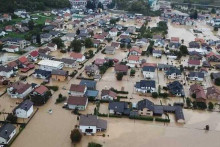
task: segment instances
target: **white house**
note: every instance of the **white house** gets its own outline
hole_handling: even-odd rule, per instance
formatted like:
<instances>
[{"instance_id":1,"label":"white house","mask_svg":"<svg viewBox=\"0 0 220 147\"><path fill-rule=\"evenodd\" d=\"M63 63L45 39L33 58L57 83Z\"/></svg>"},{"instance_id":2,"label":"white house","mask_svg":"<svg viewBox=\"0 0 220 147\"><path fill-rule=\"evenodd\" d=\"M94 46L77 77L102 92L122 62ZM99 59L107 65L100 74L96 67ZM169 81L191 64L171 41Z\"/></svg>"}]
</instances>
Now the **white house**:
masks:
<instances>
[{"instance_id":1,"label":"white house","mask_svg":"<svg viewBox=\"0 0 220 147\"><path fill-rule=\"evenodd\" d=\"M78 62L83 62L85 60L85 56L83 54L79 53L72 52L70 55L70 58L76 60Z\"/></svg>"},{"instance_id":2,"label":"white house","mask_svg":"<svg viewBox=\"0 0 220 147\"><path fill-rule=\"evenodd\" d=\"M84 96L87 90L87 87L85 85L81 85L71 84L70 91L69 89L69 94L72 96Z\"/></svg>"},{"instance_id":3,"label":"white house","mask_svg":"<svg viewBox=\"0 0 220 147\"><path fill-rule=\"evenodd\" d=\"M160 50L153 50L152 54L153 52L153 57L154 57L158 58L162 56L162 51Z\"/></svg>"},{"instance_id":4,"label":"white house","mask_svg":"<svg viewBox=\"0 0 220 147\"><path fill-rule=\"evenodd\" d=\"M27 13L25 9L17 9L19 10L15 10L14 13L15 15L20 16L25 13Z\"/></svg>"},{"instance_id":5,"label":"white house","mask_svg":"<svg viewBox=\"0 0 220 147\"><path fill-rule=\"evenodd\" d=\"M135 86L135 90L136 92L145 93L151 93L156 91L156 86L155 81L151 80L141 80L140 82L136 82Z\"/></svg>"},{"instance_id":6,"label":"white house","mask_svg":"<svg viewBox=\"0 0 220 147\"><path fill-rule=\"evenodd\" d=\"M33 102L29 100L26 100L24 101L17 106L14 112L17 117L20 118L29 118L33 112Z\"/></svg>"},{"instance_id":7,"label":"white house","mask_svg":"<svg viewBox=\"0 0 220 147\"><path fill-rule=\"evenodd\" d=\"M110 37L116 37L118 32L119 31L115 28L114 28L110 30L109 33Z\"/></svg>"},{"instance_id":8,"label":"white house","mask_svg":"<svg viewBox=\"0 0 220 147\"><path fill-rule=\"evenodd\" d=\"M131 67L135 67L135 65L139 65L140 62L139 57L140 56L130 55L128 58L128 64L127 65Z\"/></svg>"},{"instance_id":9,"label":"white house","mask_svg":"<svg viewBox=\"0 0 220 147\"><path fill-rule=\"evenodd\" d=\"M112 101L116 99L117 99L117 94L114 92L110 90L102 90L101 95L101 99L104 100Z\"/></svg>"},{"instance_id":10,"label":"white house","mask_svg":"<svg viewBox=\"0 0 220 147\"><path fill-rule=\"evenodd\" d=\"M8 96L9 94L11 97L12 98L25 98L28 94L32 92L33 89L31 85L29 84L25 84L19 81L18 82L12 83L7 89Z\"/></svg>"},{"instance_id":11,"label":"white house","mask_svg":"<svg viewBox=\"0 0 220 147\"><path fill-rule=\"evenodd\" d=\"M132 47L130 50L129 55L141 56L142 51L137 47Z\"/></svg>"},{"instance_id":12,"label":"white house","mask_svg":"<svg viewBox=\"0 0 220 147\"><path fill-rule=\"evenodd\" d=\"M50 50L51 51L56 51L57 49L57 45L53 43L48 43L47 46Z\"/></svg>"},{"instance_id":13,"label":"white house","mask_svg":"<svg viewBox=\"0 0 220 147\"><path fill-rule=\"evenodd\" d=\"M67 104L68 108L73 110L76 109L81 110L85 110L88 104L88 98L86 97L70 96L68 99Z\"/></svg>"},{"instance_id":14,"label":"white house","mask_svg":"<svg viewBox=\"0 0 220 147\"><path fill-rule=\"evenodd\" d=\"M39 65L39 69L48 71L52 71L53 69L57 70L58 69L62 69L64 65L64 63L59 61L49 60L42 60L37 64Z\"/></svg>"},{"instance_id":15,"label":"white house","mask_svg":"<svg viewBox=\"0 0 220 147\"><path fill-rule=\"evenodd\" d=\"M98 116L94 115L82 115L80 116L79 125L79 129L83 132L81 133L86 133L87 135L91 135L97 133L97 132L106 131L107 127L107 121L105 120L99 119Z\"/></svg>"},{"instance_id":16,"label":"white house","mask_svg":"<svg viewBox=\"0 0 220 147\"><path fill-rule=\"evenodd\" d=\"M13 68L8 66L0 66L0 76L7 77L5 78L10 78L14 73Z\"/></svg>"},{"instance_id":17,"label":"white house","mask_svg":"<svg viewBox=\"0 0 220 147\"><path fill-rule=\"evenodd\" d=\"M1 126L0 131L0 144L7 144L13 139L16 134L16 127L14 125L7 123L9 124L3 124L5 125Z\"/></svg>"},{"instance_id":18,"label":"white house","mask_svg":"<svg viewBox=\"0 0 220 147\"><path fill-rule=\"evenodd\" d=\"M13 52L18 52L19 51L19 47L14 45L10 45L12 46L6 46L1 50L5 50L6 52L15 53Z\"/></svg>"},{"instance_id":19,"label":"white house","mask_svg":"<svg viewBox=\"0 0 220 147\"><path fill-rule=\"evenodd\" d=\"M153 66L145 66L142 68L142 72L145 79L153 79L155 76L155 69L157 69Z\"/></svg>"}]
</instances>

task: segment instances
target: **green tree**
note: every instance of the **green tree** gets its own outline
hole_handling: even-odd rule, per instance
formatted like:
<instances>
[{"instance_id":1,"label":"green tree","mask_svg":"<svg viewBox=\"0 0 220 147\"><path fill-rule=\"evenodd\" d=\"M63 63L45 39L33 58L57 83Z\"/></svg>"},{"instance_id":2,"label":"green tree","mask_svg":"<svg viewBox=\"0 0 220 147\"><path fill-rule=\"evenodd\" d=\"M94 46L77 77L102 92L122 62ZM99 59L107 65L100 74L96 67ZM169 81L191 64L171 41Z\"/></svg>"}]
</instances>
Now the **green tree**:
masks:
<instances>
[{"instance_id":1,"label":"green tree","mask_svg":"<svg viewBox=\"0 0 220 147\"><path fill-rule=\"evenodd\" d=\"M181 45L179 49L180 49L180 51L182 54L184 56L189 54L188 51L187 46L183 45Z\"/></svg>"},{"instance_id":2,"label":"green tree","mask_svg":"<svg viewBox=\"0 0 220 147\"><path fill-rule=\"evenodd\" d=\"M217 32L218 31L218 27L214 27L214 31Z\"/></svg>"},{"instance_id":3,"label":"green tree","mask_svg":"<svg viewBox=\"0 0 220 147\"><path fill-rule=\"evenodd\" d=\"M62 49L65 45L64 44L60 37L57 37L52 39L52 43L56 44L58 49Z\"/></svg>"},{"instance_id":4,"label":"green tree","mask_svg":"<svg viewBox=\"0 0 220 147\"><path fill-rule=\"evenodd\" d=\"M121 81L123 78L123 73L119 72L120 73L117 73L116 77L118 81Z\"/></svg>"},{"instance_id":5,"label":"green tree","mask_svg":"<svg viewBox=\"0 0 220 147\"><path fill-rule=\"evenodd\" d=\"M220 78L216 78L218 79L215 79L215 85L220 86Z\"/></svg>"},{"instance_id":6,"label":"green tree","mask_svg":"<svg viewBox=\"0 0 220 147\"><path fill-rule=\"evenodd\" d=\"M134 70L136 69L131 69L130 72L130 76L134 76L136 71Z\"/></svg>"},{"instance_id":7,"label":"green tree","mask_svg":"<svg viewBox=\"0 0 220 147\"><path fill-rule=\"evenodd\" d=\"M97 7L101 9L103 9L103 4L100 2L99 2Z\"/></svg>"},{"instance_id":8,"label":"green tree","mask_svg":"<svg viewBox=\"0 0 220 147\"><path fill-rule=\"evenodd\" d=\"M191 107L191 102L190 98L187 97L186 100L187 107Z\"/></svg>"},{"instance_id":9,"label":"green tree","mask_svg":"<svg viewBox=\"0 0 220 147\"><path fill-rule=\"evenodd\" d=\"M130 43L128 44L127 45L128 50L129 49L133 48L132 47Z\"/></svg>"},{"instance_id":10,"label":"green tree","mask_svg":"<svg viewBox=\"0 0 220 147\"><path fill-rule=\"evenodd\" d=\"M124 42L123 44L122 42L120 45L120 48L124 48L125 46Z\"/></svg>"},{"instance_id":11,"label":"green tree","mask_svg":"<svg viewBox=\"0 0 220 147\"><path fill-rule=\"evenodd\" d=\"M110 24L116 24L117 20L116 22L116 19L111 19L110 22Z\"/></svg>"},{"instance_id":12,"label":"green tree","mask_svg":"<svg viewBox=\"0 0 220 147\"><path fill-rule=\"evenodd\" d=\"M6 119L8 121L12 123L16 123L17 121L17 116L12 114L13 113L9 113Z\"/></svg>"},{"instance_id":13,"label":"green tree","mask_svg":"<svg viewBox=\"0 0 220 147\"><path fill-rule=\"evenodd\" d=\"M92 9L93 11L96 7L94 2L90 0L88 1L87 2L86 8L88 9Z\"/></svg>"},{"instance_id":14,"label":"green tree","mask_svg":"<svg viewBox=\"0 0 220 147\"><path fill-rule=\"evenodd\" d=\"M152 95L153 98L157 98L158 97L158 93L157 92L153 92Z\"/></svg>"},{"instance_id":15,"label":"green tree","mask_svg":"<svg viewBox=\"0 0 220 147\"><path fill-rule=\"evenodd\" d=\"M31 19L28 23L28 28L31 30L35 29L34 28L34 21L32 20Z\"/></svg>"},{"instance_id":16,"label":"green tree","mask_svg":"<svg viewBox=\"0 0 220 147\"><path fill-rule=\"evenodd\" d=\"M88 48L92 48L94 46L93 42L90 38L86 38L85 41L85 47Z\"/></svg>"},{"instance_id":17,"label":"green tree","mask_svg":"<svg viewBox=\"0 0 220 147\"><path fill-rule=\"evenodd\" d=\"M209 110L213 110L214 106L212 102L209 102L208 104L208 108Z\"/></svg>"},{"instance_id":18,"label":"green tree","mask_svg":"<svg viewBox=\"0 0 220 147\"><path fill-rule=\"evenodd\" d=\"M70 138L73 143L79 143L81 140L82 139L82 135L79 129L74 129L71 131Z\"/></svg>"},{"instance_id":19,"label":"green tree","mask_svg":"<svg viewBox=\"0 0 220 147\"><path fill-rule=\"evenodd\" d=\"M79 27L76 31L76 35L79 35L80 33Z\"/></svg>"},{"instance_id":20,"label":"green tree","mask_svg":"<svg viewBox=\"0 0 220 147\"><path fill-rule=\"evenodd\" d=\"M72 50L76 52L81 52L82 45L80 40L76 40L76 39L72 41L70 47L74 49Z\"/></svg>"},{"instance_id":21,"label":"green tree","mask_svg":"<svg viewBox=\"0 0 220 147\"><path fill-rule=\"evenodd\" d=\"M3 48L3 44L0 43L0 52L1 52Z\"/></svg>"},{"instance_id":22,"label":"green tree","mask_svg":"<svg viewBox=\"0 0 220 147\"><path fill-rule=\"evenodd\" d=\"M215 8L212 8L211 11L212 14L216 14L216 12Z\"/></svg>"}]
</instances>

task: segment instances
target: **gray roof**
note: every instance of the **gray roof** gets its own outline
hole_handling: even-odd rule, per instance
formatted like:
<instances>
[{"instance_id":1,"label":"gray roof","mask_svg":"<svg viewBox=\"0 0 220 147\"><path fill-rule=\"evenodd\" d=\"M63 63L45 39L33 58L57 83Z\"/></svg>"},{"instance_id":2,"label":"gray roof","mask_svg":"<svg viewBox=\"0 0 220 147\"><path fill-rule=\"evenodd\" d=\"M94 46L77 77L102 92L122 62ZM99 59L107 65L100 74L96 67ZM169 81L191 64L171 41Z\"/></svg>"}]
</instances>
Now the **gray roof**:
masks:
<instances>
[{"instance_id":1,"label":"gray roof","mask_svg":"<svg viewBox=\"0 0 220 147\"><path fill-rule=\"evenodd\" d=\"M153 111L154 115L162 115L164 113L163 106L161 105L155 105Z\"/></svg>"},{"instance_id":2,"label":"gray roof","mask_svg":"<svg viewBox=\"0 0 220 147\"><path fill-rule=\"evenodd\" d=\"M1 71L8 72L9 72L13 70L14 69L8 66L0 66L0 73Z\"/></svg>"},{"instance_id":3,"label":"gray roof","mask_svg":"<svg viewBox=\"0 0 220 147\"><path fill-rule=\"evenodd\" d=\"M79 125L82 126L95 126L102 129L107 129L107 122L106 120L98 119L98 117L94 115L81 115L80 118Z\"/></svg>"},{"instance_id":4,"label":"gray roof","mask_svg":"<svg viewBox=\"0 0 220 147\"><path fill-rule=\"evenodd\" d=\"M0 129L0 137L1 137L7 140L7 142L10 138L9 139L10 134L17 128L13 125L11 124L7 124L3 125Z\"/></svg>"},{"instance_id":5,"label":"gray roof","mask_svg":"<svg viewBox=\"0 0 220 147\"><path fill-rule=\"evenodd\" d=\"M142 109L146 108L152 111L153 111L154 107L154 103L148 100L149 99L145 99L140 101L137 103L137 108L138 110L142 110Z\"/></svg>"},{"instance_id":6,"label":"gray roof","mask_svg":"<svg viewBox=\"0 0 220 147\"><path fill-rule=\"evenodd\" d=\"M60 75L64 76L68 75L68 71L60 70L52 70L51 74L54 75Z\"/></svg>"},{"instance_id":7,"label":"gray roof","mask_svg":"<svg viewBox=\"0 0 220 147\"><path fill-rule=\"evenodd\" d=\"M110 46L106 46L105 49L105 51L114 51L116 49L114 47Z\"/></svg>"},{"instance_id":8,"label":"gray roof","mask_svg":"<svg viewBox=\"0 0 220 147\"><path fill-rule=\"evenodd\" d=\"M84 85L89 89L95 89L96 87L96 83L98 82L91 80L81 80L80 85Z\"/></svg>"},{"instance_id":9,"label":"gray roof","mask_svg":"<svg viewBox=\"0 0 220 147\"><path fill-rule=\"evenodd\" d=\"M62 58L60 61L65 63L66 64L72 65L73 64L77 61L75 60L66 58Z\"/></svg>"},{"instance_id":10,"label":"gray roof","mask_svg":"<svg viewBox=\"0 0 220 147\"><path fill-rule=\"evenodd\" d=\"M17 106L16 109L18 109L19 108L27 111L33 106L33 102L29 100L26 100L24 101Z\"/></svg>"},{"instance_id":11,"label":"gray roof","mask_svg":"<svg viewBox=\"0 0 220 147\"><path fill-rule=\"evenodd\" d=\"M175 112L176 120L180 120L181 119L185 120L184 115L182 109L183 108L179 106L175 106L176 108Z\"/></svg>"},{"instance_id":12,"label":"gray roof","mask_svg":"<svg viewBox=\"0 0 220 147\"><path fill-rule=\"evenodd\" d=\"M141 69L144 71L153 72L155 72L155 67L151 66L145 66Z\"/></svg>"},{"instance_id":13,"label":"gray roof","mask_svg":"<svg viewBox=\"0 0 220 147\"><path fill-rule=\"evenodd\" d=\"M193 77L204 78L204 73L202 72L190 72L189 75L189 77Z\"/></svg>"},{"instance_id":14,"label":"gray roof","mask_svg":"<svg viewBox=\"0 0 220 147\"><path fill-rule=\"evenodd\" d=\"M136 88L149 87L155 88L155 84L156 86L155 81L151 80L141 80L140 82L136 82L135 88L136 86Z\"/></svg>"},{"instance_id":15,"label":"gray roof","mask_svg":"<svg viewBox=\"0 0 220 147\"><path fill-rule=\"evenodd\" d=\"M172 65L164 64L158 64L158 66L157 67L161 69L165 69L166 68L167 69L173 67Z\"/></svg>"},{"instance_id":16,"label":"gray roof","mask_svg":"<svg viewBox=\"0 0 220 147\"><path fill-rule=\"evenodd\" d=\"M176 67L172 67L168 69L166 73L166 75L172 75L174 73L177 75L181 75L181 71L177 68Z\"/></svg>"},{"instance_id":17,"label":"gray roof","mask_svg":"<svg viewBox=\"0 0 220 147\"><path fill-rule=\"evenodd\" d=\"M128 107L128 103L126 102L110 102L109 105L109 110L114 110L116 112L120 113L124 113L124 112Z\"/></svg>"}]
</instances>

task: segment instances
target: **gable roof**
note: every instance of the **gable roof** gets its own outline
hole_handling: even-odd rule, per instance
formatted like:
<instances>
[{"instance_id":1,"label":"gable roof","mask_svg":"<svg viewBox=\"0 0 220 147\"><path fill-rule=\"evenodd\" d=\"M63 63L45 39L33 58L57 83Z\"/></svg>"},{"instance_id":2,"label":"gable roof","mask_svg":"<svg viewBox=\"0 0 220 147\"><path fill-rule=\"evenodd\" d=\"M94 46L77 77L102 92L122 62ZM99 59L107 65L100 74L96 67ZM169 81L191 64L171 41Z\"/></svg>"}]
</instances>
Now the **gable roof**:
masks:
<instances>
[{"instance_id":1,"label":"gable roof","mask_svg":"<svg viewBox=\"0 0 220 147\"><path fill-rule=\"evenodd\" d=\"M0 129L0 137L1 137L7 140L7 142L10 138L9 137L11 134L16 128L14 125L7 123L9 124L4 124Z\"/></svg>"},{"instance_id":2,"label":"gable roof","mask_svg":"<svg viewBox=\"0 0 220 147\"><path fill-rule=\"evenodd\" d=\"M95 127L100 128L106 130L107 128L107 121L102 119L97 119L99 118L95 115L82 115L80 116L79 125L82 126L97 126Z\"/></svg>"},{"instance_id":3,"label":"gable roof","mask_svg":"<svg viewBox=\"0 0 220 147\"><path fill-rule=\"evenodd\" d=\"M17 106L16 109L22 109L26 111L27 111L33 106L33 102L27 99L27 100L24 101Z\"/></svg>"},{"instance_id":4,"label":"gable roof","mask_svg":"<svg viewBox=\"0 0 220 147\"><path fill-rule=\"evenodd\" d=\"M70 91L80 92L84 92L86 88L86 86L84 85L71 84Z\"/></svg>"},{"instance_id":5,"label":"gable roof","mask_svg":"<svg viewBox=\"0 0 220 147\"><path fill-rule=\"evenodd\" d=\"M115 100L117 98L117 94L114 92L110 90L104 90L104 88L101 92L101 96L105 96L108 95L114 98Z\"/></svg>"},{"instance_id":6,"label":"gable roof","mask_svg":"<svg viewBox=\"0 0 220 147\"><path fill-rule=\"evenodd\" d=\"M115 67L115 71L120 72L127 72L128 70L128 66L121 64L116 64Z\"/></svg>"},{"instance_id":7,"label":"gable roof","mask_svg":"<svg viewBox=\"0 0 220 147\"><path fill-rule=\"evenodd\" d=\"M43 94L48 91L48 88L46 86L42 85L41 85L33 90L35 91L33 92L36 92L42 95Z\"/></svg>"},{"instance_id":8,"label":"gable roof","mask_svg":"<svg viewBox=\"0 0 220 147\"><path fill-rule=\"evenodd\" d=\"M83 56L83 54L79 53L72 52L70 55L70 57L74 58L75 59L81 59Z\"/></svg>"},{"instance_id":9,"label":"gable roof","mask_svg":"<svg viewBox=\"0 0 220 147\"><path fill-rule=\"evenodd\" d=\"M87 98L85 97L71 96L70 96L67 101L67 104L74 105L81 105L85 106L87 102Z\"/></svg>"}]
</instances>

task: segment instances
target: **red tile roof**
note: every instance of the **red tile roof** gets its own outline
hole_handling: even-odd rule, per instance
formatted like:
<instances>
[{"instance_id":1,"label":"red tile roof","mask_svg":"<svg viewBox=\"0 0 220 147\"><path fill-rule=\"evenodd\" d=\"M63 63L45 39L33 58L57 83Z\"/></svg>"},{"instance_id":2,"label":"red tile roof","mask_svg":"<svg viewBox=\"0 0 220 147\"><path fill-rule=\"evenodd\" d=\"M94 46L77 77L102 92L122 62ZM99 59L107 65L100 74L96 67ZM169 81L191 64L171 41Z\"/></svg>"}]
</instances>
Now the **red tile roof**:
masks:
<instances>
[{"instance_id":1,"label":"red tile roof","mask_svg":"<svg viewBox=\"0 0 220 147\"><path fill-rule=\"evenodd\" d=\"M87 98L85 97L84 97L70 96L68 99L67 104L74 105L81 105L85 106L87 102Z\"/></svg>"},{"instance_id":2,"label":"red tile roof","mask_svg":"<svg viewBox=\"0 0 220 147\"><path fill-rule=\"evenodd\" d=\"M133 51L138 53L141 54L143 52L137 47L132 47L130 50L130 52L134 52Z\"/></svg>"},{"instance_id":3,"label":"red tile roof","mask_svg":"<svg viewBox=\"0 0 220 147\"><path fill-rule=\"evenodd\" d=\"M195 65L200 65L200 60L188 60L188 64Z\"/></svg>"},{"instance_id":4,"label":"red tile roof","mask_svg":"<svg viewBox=\"0 0 220 147\"><path fill-rule=\"evenodd\" d=\"M128 70L128 66L120 64L116 64L115 67L115 71L120 72L127 72Z\"/></svg>"},{"instance_id":5,"label":"red tile roof","mask_svg":"<svg viewBox=\"0 0 220 147\"><path fill-rule=\"evenodd\" d=\"M70 91L80 92L84 92L86 88L86 86L85 85L81 85L71 84Z\"/></svg>"},{"instance_id":6,"label":"red tile roof","mask_svg":"<svg viewBox=\"0 0 220 147\"><path fill-rule=\"evenodd\" d=\"M171 42L179 42L179 37L171 37Z\"/></svg>"},{"instance_id":7,"label":"red tile roof","mask_svg":"<svg viewBox=\"0 0 220 147\"><path fill-rule=\"evenodd\" d=\"M27 58L24 56L23 56L18 59L21 63L23 63L28 62Z\"/></svg>"},{"instance_id":8,"label":"red tile roof","mask_svg":"<svg viewBox=\"0 0 220 147\"><path fill-rule=\"evenodd\" d=\"M83 54L79 53L72 52L70 55L70 57L74 58L75 59L81 59L83 56Z\"/></svg>"},{"instance_id":9,"label":"red tile roof","mask_svg":"<svg viewBox=\"0 0 220 147\"><path fill-rule=\"evenodd\" d=\"M42 85L38 86L40 87L35 88L34 92L36 92L42 95L43 94L48 91L48 88L46 86Z\"/></svg>"},{"instance_id":10,"label":"red tile roof","mask_svg":"<svg viewBox=\"0 0 220 147\"><path fill-rule=\"evenodd\" d=\"M37 57L39 55L38 51L33 51L29 54L33 57Z\"/></svg>"},{"instance_id":11,"label":"red tile roof","mask_svg":"<svg viewBox=\"0 0 220 147\"><path fill-rule=\"evenodd\" d=\"M139 56L131 55L128 57L128 60L139 61Z\"/></svg>"}]
</instances>

